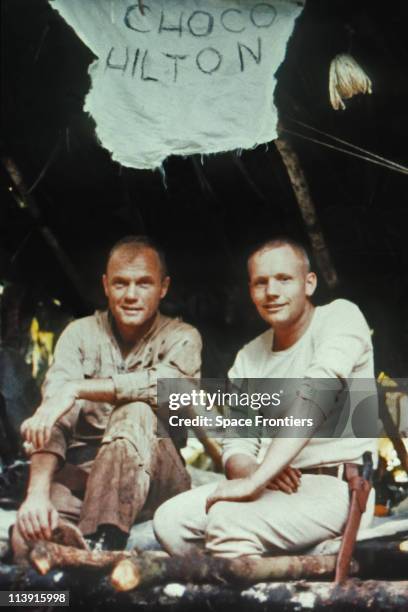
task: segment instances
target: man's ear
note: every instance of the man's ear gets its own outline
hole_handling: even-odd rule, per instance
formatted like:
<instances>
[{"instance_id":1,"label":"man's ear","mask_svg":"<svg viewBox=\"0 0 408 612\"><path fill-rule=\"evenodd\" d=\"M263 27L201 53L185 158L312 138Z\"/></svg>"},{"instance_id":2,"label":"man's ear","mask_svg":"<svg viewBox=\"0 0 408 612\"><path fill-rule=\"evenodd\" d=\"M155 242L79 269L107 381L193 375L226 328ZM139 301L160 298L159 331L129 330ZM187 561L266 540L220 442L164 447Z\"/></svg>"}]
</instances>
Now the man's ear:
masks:
<instances>
[{"instance_id":1,"label":"man's ear","mask_svg":"<svg viewBox=\"0 0 408 612\"><path fill-rule=\"evenodd\" d=\"M103 274L102 279L103 286L104 290L105 296L108 297L108 282L106 274Z\"/></svg>"},{"instance_id":2,"label":"man's ear","mask_svg":"<svg viewBox=\"0 0 408 612\"><path fill-rule=\"evenodd\" d=\"M314 293L316 289L317 285L317 277L315 273L313 272L309 272L306 277L305 284L306 297L311 297Z\"/></svg>"},{"instance_id":3,"label":"man's ear","mask_svg":"<svg viewBox=\"0 0 408 612\"><path fill-rule=\"evenodd\" d=\"M170 278L171 277L167 276L163 278L161 287L160 298L163 299L166 295L168 291L170 284Z\"/></svg>"}]
</instances>

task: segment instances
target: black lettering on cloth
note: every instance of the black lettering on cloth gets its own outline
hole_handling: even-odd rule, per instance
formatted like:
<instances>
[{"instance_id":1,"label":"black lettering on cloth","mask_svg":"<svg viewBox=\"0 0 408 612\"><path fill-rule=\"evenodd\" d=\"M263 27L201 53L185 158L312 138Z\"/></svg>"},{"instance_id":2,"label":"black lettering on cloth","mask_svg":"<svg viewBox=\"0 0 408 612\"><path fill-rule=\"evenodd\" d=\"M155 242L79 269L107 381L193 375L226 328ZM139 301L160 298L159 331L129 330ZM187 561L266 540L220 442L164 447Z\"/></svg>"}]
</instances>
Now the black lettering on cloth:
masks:
<instances>
[{"instance_id":1,"label":"black lettering on cloth","mask_svg":"<svg viewBox=\"0 0 408 612\"><path fill-rule=\"evenodd\" d=\"M208 47L203 49L197 54L196 59L196 63L199 70L206 74L212 74L218 70L222 62L222 56L220 52L215 49L211 47ZM203 57L204 53L205 55L211 54L215 58L216 62L212 67L207 66L203 66Z\"/></svg>"},{"instance_id":2,"label":"black lettering on cloth","mask_svg":"<svg viewBox=\"0 0 408 612\"><path fill-rule=\"evenodd\" d=\"M262 57L262 42L259 36L257 40L258 42L258 49L257 54L249 47L247 45L238 42L238 50L240 62L240 67L242 73L245 68L243 50L246 50L252 57L255 61L256 64L260 64Z\"/></svg>"},{"instance_id":3,"label":"black lettering on cloth","mask_svg":"<svg viewBox=\"0 0 408 612\"><path fill-rule=\"evenodd\" d=\"M255 27L260 28L267 28L271 26L274 22L277 16L277 11L275 7L267 3L259 3L252 7L250 11L250 17L251 21Z\"/></svg>"},{"instance_id":4,"label":"black lettering on cloth","mask_svg":"<svg viewBox=\"0 0 408 612\"><path fill-rule=\"evenodd\" d=\"M158 81L160 80L156 78L151 76L146 76L145 71L145 66L146 60L148 57L148 51L147 49L144 53L142 60L141 67L141 79L144 81Z\"/></svg>"},{"instance_id":5,"label":"black lettering on cloth","mask_svg":"<svg viewBox=\"0 0 408 612\"><path fill-rule=\"evenodd\" d=\"M129 60L129 51L127 46L125 49L125 60L123 64L115 64L111 62L112 56L115 50L115 47L111 47L106 60L105 71L109 68L119 70L121 70L124 74L127 68Z\"/></svg>"},{"instance_id":6,"label":"black lettering on cloth","mask_svg":"<svg viewBox=\"0 0 408 612\"><path fill-rule=\"evenodd\" d=\"M231 22L229 26L228 26L226 22L227 16L228 15L232 13L236 13L240 15L242 15L242 11L238 9L232 8L224 10L221 14L220 19L222 25L226 31L234 33L241 33L245 30L245 26L243 26L239 29L234 29L233 30Z\"/></svg>"},{"instance_id":7,"label":"black lettering on cloth","mask_svg":"<svg viewBox=\"0 0 408 612\"><path fill-rule=\"evenodd\" d=\"M180 15L178 25L164 25L165 15L164 9L163 11L162 9L158 32L159 34L163 32L164 31L173 31L178 32L180 37L181 37L182 33L183 15L184 15L183 11Z\"/></svg>"},{"instance_id":8,"label":"black lettering on cloth","mask_svg":"<svg viewBox=\"0 0 408 612\"><path fill-rule=\"evenodd\" d=\"M185 55L177 55L173 54L163 53L163 55L169 58L174 60L174 72L173 81L175 82L177 81L178 73L178 60L183 60L187 58L189 56Z\"/></svg>"},{"instance_id":9,"label":"black lettering on cloth","mask_svg":"<svg viewBox=\"0 0 408 612\"><path fill-rule=\"evenodd\" d=\"M131 22L130 18L133 11L137 11L138 17L145 17L141 14L139 4L135 4L128 7L125 14L124 21L125 25L130 29L136 31L140 33L147 33L151 31L151 29L142 29L138 28ZM143 6L144 10L151 11L150 7L144 3Z\"/></svg>"},{"instance_id":10,"label":"black lettering on cloth","mask_svg":"<svg viewBox=\"0 0 408 612\"><path fill-rule=\"evenodd\" d=\"M209 13L205 11L197 10L192 13L187 22L188 29L192 35L196 37L200 37L207 36L212 33L214 24L214 20L213 16ZM203 16L208 21L205 27L202 19L199 19L198 24L195 30L193 26L193 21L197 15Z\"/></svg>"},{"instance_id":11,"label":"black lettering on cloth","mask_svg":"<svg viewBox=\"0 0 408 612\"><path fill-rule=\"evenodd\" d=\"M140 53L140 49L138 48L137 48L134 55L134 58L132 66L132 77L136 76L135 75L139 57Z\"/></svg>"}]
</instances>

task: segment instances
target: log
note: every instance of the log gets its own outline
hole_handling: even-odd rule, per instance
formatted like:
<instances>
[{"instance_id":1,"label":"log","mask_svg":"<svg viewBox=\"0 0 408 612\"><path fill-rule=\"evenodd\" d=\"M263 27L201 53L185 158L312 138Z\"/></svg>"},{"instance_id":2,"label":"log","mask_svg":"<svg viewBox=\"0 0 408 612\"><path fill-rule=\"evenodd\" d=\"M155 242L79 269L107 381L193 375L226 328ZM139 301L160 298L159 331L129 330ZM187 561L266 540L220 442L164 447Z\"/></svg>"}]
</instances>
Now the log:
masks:
<instances>
[{"instance_id":1,"label":"log","mask_svg":"<svg viewBox=\"0 0 408 612\"><path fill-rule=\"evenodd\" d=\"M408 604L408 581L400 582L368 581L364 582L353 579L340 586L325 582L308 583L303 581L290 583L284 582L257 585L245 590L209 585L204 586L171 584L146 591L134 591L126 594L126 599L122 600L121 611L143 606L144 610L172 609L181 612L202 612L210 610L214 612L251 612L260 611L277 612L288 611L338 612L362 610L381 612L406 612Z\"/></svg>"},{"instance_id":2,"label":"log","mask_svg":"<svg viewBox=\"0 0 408 612\"><path fill-rule=\"evenodd\" d=\"M73 550L79 549L89 551L89 547L80 530L75 524L71 523L66 520L59 518L57 526L52 532L52 542L40 541L28 541L17 535L13 528L10 544L13 552L13 560L18 565L29 565L31 551L39 545L44 552L48 544L62 545L64 547L72 547ZM44 573L47 573L47 563L44 558Z\"/></svg>"},{"instance_id":3,"label":"log","mask_svg":"<svg viewBox=\"0 0 408 612\"><path fill-rule=\"evenodd\" d=\"M109 612L116 607L122 612L133 612L140 609L149 612L176 610L178 612L239 612L277 612L288 611L338 612L346 610L364 610L368 608L373 612L405 612L408 608L408 581L391 582L383 581L363 581L351 579L339 586L326 582L277 582L268 584L262 583L243 589L227 585L197 585L172 583L141 591L137 590L121 593L116 592L104 578L91 577L85 571L77 572L57 570L44 577L31 569L9 566L0 564L0 590L70 590L70 607L81 610L91 610L95 612Z\"/></svg>"},{"instance_id":4,"label":"log","mask_svg":"<svg viewBox=\"0 0 408 612\"><path fill-rule=\"evenodd\" d=\"M198 427L194 427L194 432L197 438L202 444L206 453L213 461L216 472L222 472L223 468L222 461L222 453L219 445L215 439L209 438L203 428Z\"/></svg>"},{"instance_id":5,"label":"log","mask_svg":"<svg viewBox=\"0 0 408 612\"><path fill-rule=\"evenodd\" d=\"M115 566L111 576L112 583L117 590L125 591L141 586L147 586L172 581L195 582L199 583L214 582L229 582L237 584L251 584L262 581L270 580L331 577L335 571L336 555L314 555L269 557L254 559L244 557L231 560L211 557L201 554L178 557L169 557L166 553L154 551L139 553L135 551L89 551L46 541L42 541L35 544L30 554L30 560L34 568L42 575L56 568L81 568L107 570ZM352 574L357 573L358 567L355 562L352 567Z\"/></svg>"},{"instance_id":6,"label":"log","mask_svg":"<svg viewBox=\"0 0 408 612\"><path fill-rule=\"evenodd\" d=\"M66 546L52 542L46 541L40 541L35 544L30 554L30 561L34 568L42 575L47 574L50 570L58 568L83 568L103 570L112 568L119 561L131 555L131 553L124 551L92 551Z\"/></svg>"},{"instance_id":7,"label":"log","mask_svg":"<svg viewBox=\"0 0 408 612\"><path fill-rule=\"evenodd\" d=\"M111 582L115 589L121 591L127 591L140 587L144 588L150 586L168 582L217 583L227 583L239 585L248 585L260 582L276 580L292 580L312 578L328 578L334 575L336 560L336 555L314 555L253 558L243 557L232 560L212 557L201 554L182 557L160 557L150 552L145 552L119 561L111 574ZM358 570L358 565L354 561L351 567L351 573L356 574Z\"/></svg>"},{"instance_id":8,"label":"log","mask_svg":"<svg viewBox=\"0 0 408 612\"><path fill-rule=\"evenodd\" d=\"M222 453L221 448L217 441L213 439L208 437L207 433L203 427L197 426L192 426L192 430L193 430L197 438L202 444L207 455L212 459L215 468L217 472L223 472L222 457ZM185 412L188 417L192 419L197 416L197 415L192 406L185 407Z\"/></svg>"},{"instance_id":9,"label":"log","mask_svg":"<svg viewBox=\"0 0 408 612\"><path fill-rule=\"evenodd\" d=\"M169 557L166 553L159 551L95 551L83 550L47 541L42 541L35 544L30 554L30 560L35 569L42 575L56 568L81 568L105 570L115 566L110 579L117 590L125 591L141 586L147 586L176 580L186 582L204 583L209 582L230 582L238 584L252 584L260 581L285 579L292 580L303 578L329 577L333 575L336 562L336 555L314 555L267 557L256 559L243 557L231 560L211 557L203 554ZM357 573L358 567L355 562L351 569L353 574Z\"/></svg>"},{"instance_id":10,"label":"log","mask_svg":"<svg viewBox=\"0 0 408 612\"><path fill-rule=\"evenodd\" d=\"M171 581L204 583L219 582L230 582L234 584L252 584L263 581L329 578L333 577L336 559L336 555L298 555L266 557L254 559L244 557L231 560L211 557L203 554L191 555L187 557L169 557L165 552L151 551L96 551L82 550L52 542L43 541L35 544L31 553L30 560L33 566L43 575L56 568L77 568L97 570L112 570L111 581L117 590L125 591L140 586L147 586ZM366 578L391 579L405 579L408 574L408 544L395 541L371 540L357 543L354 553L355 559L351 574Z\"/></svg>"}]
</instances>

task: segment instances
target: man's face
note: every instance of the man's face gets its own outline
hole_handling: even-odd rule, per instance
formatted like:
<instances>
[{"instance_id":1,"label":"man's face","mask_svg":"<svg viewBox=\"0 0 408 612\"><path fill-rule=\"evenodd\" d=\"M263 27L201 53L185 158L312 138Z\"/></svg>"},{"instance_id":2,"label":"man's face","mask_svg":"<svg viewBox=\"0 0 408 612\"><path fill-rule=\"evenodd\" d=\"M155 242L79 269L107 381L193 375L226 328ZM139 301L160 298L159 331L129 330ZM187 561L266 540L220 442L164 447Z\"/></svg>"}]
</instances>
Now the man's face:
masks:
<instances>
[{"instance_id":1,"label":"man's face","mask_svg":"<svg viewBox=\"0 0 408 612\"><path fill-rule=\"evenodd\" d=\"M258 252L249 259L249 275L250 295L261 317L271 326L275 328L287 328L296 323L308 307L308 299L314 292L316 285L316 274L307 271L303 258L288 245Z\"/></svg>"},{"instance_id":2,"label":"man's face","mask_svg":"<svg viewBox=\"0 0 408 612\"><path fill-rule=\"evenodd\" d=\"M144 248L136 249L130 245L119 247L112 255L108 263L106 273L103 277L103 282L105 294L108 300L109 308L119 329L137 329L152 319L158 310L161 299L166 295L169 284L169 277L162 278L162 272L158 255L152 248Z\"/></svg>"}]
</instances>

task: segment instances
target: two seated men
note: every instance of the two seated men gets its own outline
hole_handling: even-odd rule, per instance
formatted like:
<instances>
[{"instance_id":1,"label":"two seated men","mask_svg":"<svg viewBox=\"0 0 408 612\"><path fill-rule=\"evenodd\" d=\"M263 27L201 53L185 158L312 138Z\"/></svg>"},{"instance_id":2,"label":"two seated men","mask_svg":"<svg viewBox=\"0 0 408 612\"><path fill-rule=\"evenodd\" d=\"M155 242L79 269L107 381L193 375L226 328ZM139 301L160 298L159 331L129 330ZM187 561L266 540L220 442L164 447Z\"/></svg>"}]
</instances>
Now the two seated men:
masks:
<instances>
[{"instance_id":1,"label":"two seated men","mask_svg":"<svg viewBox=\"0 0 408 612\"><path fill-rule=\"evenodd\" d=\"M109 310L71 323L61 335L43 389L43 401L35 414L22 425L23 438L33 447L27 496L18 513L12 541L16 560L24 558L29 540L50 539L60 517L77 523L83 536L108 548L124 547L132 523L154 516L154 530L163 547L171 554L183 554L200 547L212 554L227 557L299 550L341 533L349 510L349 490L343 478L344 463L361 464L364 451L375 453L374 440L365 438L330 439L309 437L275 437L267 442L254 438L224 439L223 458L226 476L217 487L209 485L190 490L190 480L172 439L163 435L163 424L157 414L157 379L162 378L199 377L201 340L197 330L179 320L161 316L158 306L168 290L169 280L162 251L146 237L129 237L116 244L111 251L103 281ZM311 300L317 282L304 248L287 239L269 241L254 251L248 262L251 299L269 329L241 349L228 376L233 379L260 378L335 379L341 389L347 380L358 378L373 379L373 354L369 328L357 306L345 300L337 300L325 306L313 307ZM300 393L291 408L291 415L312 415L318 425L328 417L328 408ZM371 521L374 499L372 494L362 522Z\"/></svg>"}]
</instances>

